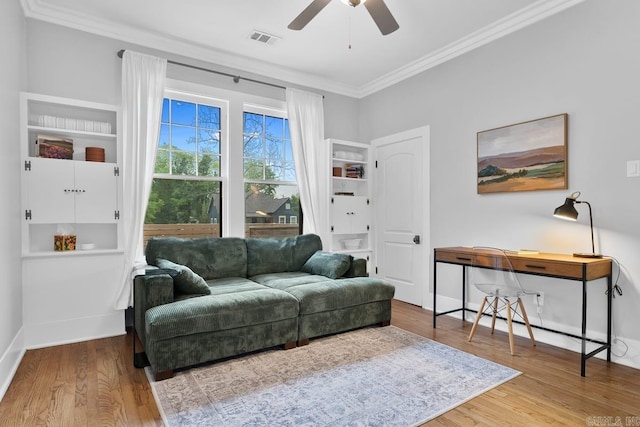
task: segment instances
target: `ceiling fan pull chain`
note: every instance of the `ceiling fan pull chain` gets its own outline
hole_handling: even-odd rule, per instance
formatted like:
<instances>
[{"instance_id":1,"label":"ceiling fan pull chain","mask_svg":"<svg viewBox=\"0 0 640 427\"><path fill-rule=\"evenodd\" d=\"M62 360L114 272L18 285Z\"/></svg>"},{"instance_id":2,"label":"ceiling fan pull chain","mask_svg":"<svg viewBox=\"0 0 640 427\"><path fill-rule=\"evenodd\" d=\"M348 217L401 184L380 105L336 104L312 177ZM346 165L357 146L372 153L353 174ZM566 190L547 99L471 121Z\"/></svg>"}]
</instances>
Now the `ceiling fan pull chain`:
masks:
<instances>
[{"instance_id":1,"label":"ceiling fan pull chain","mask_svg":"<svg viewBox=\"0 0 640 427\"><path fill-rule=\"evenodd\" d=\"M350 51L352 47L351 42L352 37L351 24L351 12L348 17L348 48Z\"/></svg>"}]
</instances>

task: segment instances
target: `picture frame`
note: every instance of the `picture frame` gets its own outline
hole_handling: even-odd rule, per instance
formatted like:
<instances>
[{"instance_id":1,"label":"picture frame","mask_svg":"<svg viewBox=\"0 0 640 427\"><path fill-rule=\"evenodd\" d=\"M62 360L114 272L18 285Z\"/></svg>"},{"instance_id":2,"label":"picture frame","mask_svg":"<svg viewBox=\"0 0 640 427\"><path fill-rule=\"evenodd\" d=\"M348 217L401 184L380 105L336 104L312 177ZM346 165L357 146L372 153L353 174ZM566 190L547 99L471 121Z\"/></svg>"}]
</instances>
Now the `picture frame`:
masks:
<instances>
[{"instance_id":1,"label":"picture frame","mask_svg":"<svg viewBox=\"0 0 640 427\"><path fill-rule=\"evenodd\" d=\"M568 113L556 115L478 132L477 137L477 194L491 193L548 190L568 189L567 171Z\"/></svg>"}]
</instances>

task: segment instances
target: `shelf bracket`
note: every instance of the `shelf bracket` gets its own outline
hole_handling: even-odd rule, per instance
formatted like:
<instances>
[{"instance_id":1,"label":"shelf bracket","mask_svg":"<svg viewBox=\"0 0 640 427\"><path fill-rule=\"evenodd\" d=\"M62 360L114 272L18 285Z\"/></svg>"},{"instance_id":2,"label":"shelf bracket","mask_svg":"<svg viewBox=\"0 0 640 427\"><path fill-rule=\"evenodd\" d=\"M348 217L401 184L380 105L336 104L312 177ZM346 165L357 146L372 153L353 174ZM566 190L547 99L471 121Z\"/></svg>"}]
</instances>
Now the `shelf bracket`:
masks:
<instances>
[{"instance_id":1,"label":"shelf bracket","mask_svg":"<svg viewBox=\"0 0 640 427\"><path fill-rule=\"evenodd\" d=\"M114 219L119 220L120 218L120 214L119 210L115 210L117 211L114 211Z\"/></svg>"},{"instance_id":2,"label":"shelf bracket","mask_svg":"<svg viewBox=\"0 0 640 427\"><path fill-rule=\"evenodd\" d=\"M25 172L26 171L31 171L31 161L27 160L25 160L24 165Z\"/></svg>"},{"instance_id":3,"label":"shelf bracket","mask_svg":"<svg viewBox=\"0 0 640 427\"><path fill-rule=\"evenodd\" d=\"M25 210L25 220L30 220L32 219L32 215L31 210Z\"/></svg>"}]
</instances>

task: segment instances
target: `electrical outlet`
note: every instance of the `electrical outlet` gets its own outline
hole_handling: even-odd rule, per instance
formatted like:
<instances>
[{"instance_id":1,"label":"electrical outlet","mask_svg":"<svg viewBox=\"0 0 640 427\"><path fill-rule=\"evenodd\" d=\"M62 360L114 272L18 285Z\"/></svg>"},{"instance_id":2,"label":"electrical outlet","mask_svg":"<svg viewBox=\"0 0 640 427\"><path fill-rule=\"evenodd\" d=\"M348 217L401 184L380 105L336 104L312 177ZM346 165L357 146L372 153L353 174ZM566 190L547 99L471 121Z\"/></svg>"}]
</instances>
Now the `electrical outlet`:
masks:
<instances>
[{"instance_id":1,"label":"electrical outlet","mask_svg":"<svg viewBox=\"0 0 640 427\"><path fill-rule=\"evenodd\" d=\"M533 295L533 301L536 306L541 307L544 305L544 292L540 292L540 291Z\"/></svg>"}]
</instances>

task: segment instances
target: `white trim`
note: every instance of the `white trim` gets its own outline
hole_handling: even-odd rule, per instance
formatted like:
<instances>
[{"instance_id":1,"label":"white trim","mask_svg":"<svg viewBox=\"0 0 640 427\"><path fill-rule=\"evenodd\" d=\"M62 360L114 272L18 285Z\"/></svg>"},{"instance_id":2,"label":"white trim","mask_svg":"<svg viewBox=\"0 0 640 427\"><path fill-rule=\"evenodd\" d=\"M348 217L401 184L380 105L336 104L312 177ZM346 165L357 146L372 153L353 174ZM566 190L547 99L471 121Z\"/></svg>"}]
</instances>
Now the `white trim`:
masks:
<instances>
[{"instance_id":1,"label":"white trim","mask_svg":"<svg viewBox=\"0 0 640 427\"><path fill-rule=\"evenodd\" d=\"M18 332L5 352L0 359L0 400L1 402L12 381L23 358L26 351L24 344L24 338L23 327Z\"/></svg>"},{"instance_id":2,"label":"white trim","mask_svg":"<svg viewBox=\"0 0 640 427\"><path fill-rule=\"evenodd\" d=\"M440 64L569 8L583 2L585 0L539 0L531 5L452 43L437 51L360 86L348 85L273 64L211 48L205 45L150 32L80 13L74 10L45 3L41 0L20 0L25 16L31 18L118 40L204 61L271 78L356 98L362 98L436 66Z\"/></svg>"},{"instance_id":3,"label":"white trim","mask_svg":"<svg viewBox=\"0 0 640 427\"><path fill-rule=\"evenodd\" d=\"M581 339L570 337L560 333L533 328L534 337L537 342L541 342L578 353L581 353ZM625 351L613 341L612 362L640 370L640 341L622 337L617 337L617 339L624 342L628 348L623 356L616 356L616 353ZM462 300L445 296L438 294L438 312L442 312L461 308ZM576 325L568 325L548 320L544 320L544 327L581 336L581 328ZM513 334L529 339L528 332L524 325L513 324ZM588 329L586 334L590 338L606 340L605 333ZM496 329L507 333L508 329L505 321L500 321L496 323ZM488 328L491 324L490 316L483 316L479 324ZM467 302L467 308L477 310L480 305L472 302ZM467 315L467 321L472 324L476 314L470 311ZM606 350L593 357L606 360ZM461 313L457 312L446 315L454 318L461 319ZM429 306L424 308L432 310L433 292L429 297ZM509 340L505 336L504 343L504 350L508 352ZM578 374L580 370L579 358L576 358L575 370ZM528 315L532 325L538 323L535 316ZM597 344L587 343L587 352L595 348ZM589 376L589 361L587 361L587 376Z\"/></svg>"},{"instance_id":4,"label":"white trim","mask_svg":"<svg viewBox=\"0 0 640 427\"><path fill-rule=\"evenodd\" d=\"M74 319L58 320L44 323L24 324L24 344L26 349L35 349L79 342L122 335L126 334L125 325L125 316L123 310L114 310L112 313L94 316L73 318Z\"/></svg>"},{"instance_id":5,"label":"white trim","mask_svg":"<svg viewBox=\"0 0 640 427\"><path fill-rule=\"evenodd\" d=\"M223 130L221 140L221 176L211 180L222 182L222 237L244 237L244 215L240 216L232 214L240 211L244 212L244 193L242 189L246 181L243 174L243 130L242 126L243 112L247 109L252 112L286 118L286 101L229 90L173 79L166 79L165 93L186 98L199 99L203 102L208 99L212 99L227 104L221 113L221 126ZM281 181L267 181L263 183L278 185L297 185L297 182ZM263 182L252 180L248 182Z\"/></svg>"}]
</instances>

